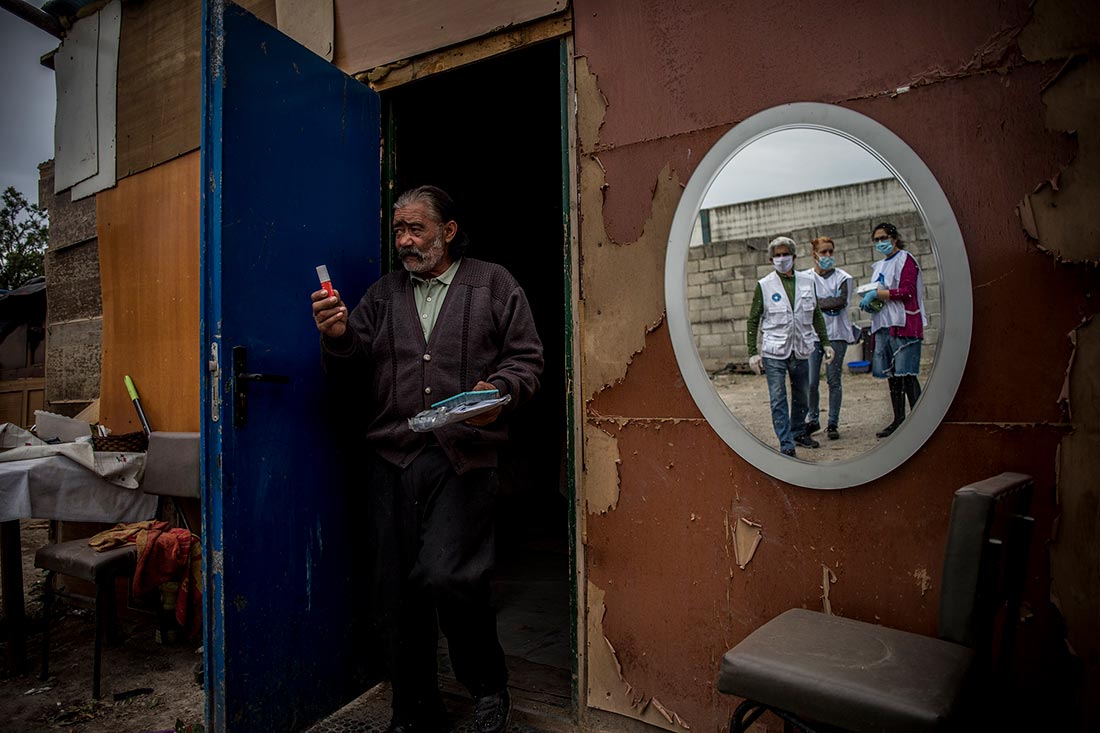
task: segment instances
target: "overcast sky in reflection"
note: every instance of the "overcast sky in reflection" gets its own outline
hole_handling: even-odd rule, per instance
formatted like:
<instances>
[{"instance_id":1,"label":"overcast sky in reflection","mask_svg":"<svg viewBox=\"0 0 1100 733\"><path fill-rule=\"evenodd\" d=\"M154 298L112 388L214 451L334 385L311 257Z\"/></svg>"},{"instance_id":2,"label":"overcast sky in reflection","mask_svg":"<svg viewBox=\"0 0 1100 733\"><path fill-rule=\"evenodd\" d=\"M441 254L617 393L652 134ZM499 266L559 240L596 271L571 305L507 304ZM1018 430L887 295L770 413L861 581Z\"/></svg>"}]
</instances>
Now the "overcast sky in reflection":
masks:
<instances>
[{"instance_id":1,"label":"overcast sky in reflection","mask_svg":"<svg viewBox=\"0 0 1100 733\"><path fill-rule=\"evenodd\" d=\"M728 204L770 198L798 192L815 190L888 177L892 175L879 160L858 145L838 135L820 130L797 129L779 131L752 142L738 153L722 170L704 198L702 208L712 208Z\"/></svg>"}]
</instances>

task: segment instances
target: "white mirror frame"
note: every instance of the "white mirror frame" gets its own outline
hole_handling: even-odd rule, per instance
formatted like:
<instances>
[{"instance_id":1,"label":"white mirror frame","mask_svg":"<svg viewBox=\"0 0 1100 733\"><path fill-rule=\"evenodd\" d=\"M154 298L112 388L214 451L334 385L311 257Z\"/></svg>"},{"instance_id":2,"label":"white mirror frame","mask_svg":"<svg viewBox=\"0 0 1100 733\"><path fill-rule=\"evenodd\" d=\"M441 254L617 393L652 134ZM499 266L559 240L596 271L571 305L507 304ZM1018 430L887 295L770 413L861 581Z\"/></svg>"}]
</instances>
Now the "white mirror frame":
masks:
<instances>
[{"instance_id":1,"label":"white mirror frame","mask_svg":"<svg viewBox=\"0 0 1100 733\"><path fill-rule=\"evenodd\" d=\"M909 459L937 429L955 395L966 364L971 338L973 315L970 269L959 227L947 198L930 170L910 147L880 123L846 108L820 103L795 103L767 109L743 121L724 135L704 157L686 185L672 223L666 255L665 282L666 313L676 358L686 384L699 410L724 441L750 464L776 478L795 485L817 489L840 489L860 485L885 475ZM847 461L813 463L785 456L757 439L736 419L715 390L695 346L687 305L687 264L690 239L704 196L727 163L749 144L769 134L786 129L814 129L829 132L850 140L878 158L905 188L923 218L939 271L940 333L936 355L916 408L892 437L883 440L871 451Z\"/></svg>"}]
</instances>

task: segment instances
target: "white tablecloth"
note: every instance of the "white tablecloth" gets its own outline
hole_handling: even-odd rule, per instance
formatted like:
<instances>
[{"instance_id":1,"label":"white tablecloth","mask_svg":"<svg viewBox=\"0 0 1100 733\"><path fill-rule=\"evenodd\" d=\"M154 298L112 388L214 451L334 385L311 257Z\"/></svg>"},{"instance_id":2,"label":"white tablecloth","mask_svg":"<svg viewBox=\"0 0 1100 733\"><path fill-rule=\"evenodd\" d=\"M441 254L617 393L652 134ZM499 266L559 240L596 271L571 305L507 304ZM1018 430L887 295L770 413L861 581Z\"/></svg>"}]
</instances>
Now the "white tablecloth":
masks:
<instances>
[{"instance_id":1,"label":"white tablecloth","mask_svg":"<svg viewBox=\"0 0 1100 733\"><path fill-rule=\"evenodd\" d=\"M0 462L0 521L28 518L54 519L66 521L121 522L139 521L152 518L156 510L157 496L146 494L139 489L124 488L111 483L62 454L45 457L4 462Z\"/></svg>"}]
</instances>

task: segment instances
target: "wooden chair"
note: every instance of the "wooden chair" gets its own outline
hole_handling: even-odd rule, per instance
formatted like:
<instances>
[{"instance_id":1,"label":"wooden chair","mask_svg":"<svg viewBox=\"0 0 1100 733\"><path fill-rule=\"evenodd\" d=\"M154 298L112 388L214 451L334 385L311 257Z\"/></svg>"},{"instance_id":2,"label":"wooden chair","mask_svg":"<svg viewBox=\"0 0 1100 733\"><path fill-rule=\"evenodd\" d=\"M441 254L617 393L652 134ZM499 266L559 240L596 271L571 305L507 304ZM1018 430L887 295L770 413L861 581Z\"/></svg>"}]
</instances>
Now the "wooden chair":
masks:
<instances>
[{"instance_id":1,"label":"wooden chair","mask_svg":"<svg viewBox=\"0 0 1100 733\"><path fill-rule=\"evenodd\" d=\"M59 573L93 583L96 589L95 608L95 637L93 655L92 697L100 699L102 645L112 634L116 616L115 601L115 580L121 577L131 578L136 568L137 548L133 544L99 553L88 545L88 538L45 545L35 553L35 566L47 570L45 582L41 678L48 678L49 624L54 596L52 585L55 575ZM146 493L177 500L185 497L198 498L200 491L199 464L199 433L154 432L150 434L144 475L140 488ZM178 514L186 520L181 509Z\"/></svg>"},{"instance_id":2,"label":"wooden chair","mask_svg":"<svg viewBox=\"0 0 1100 733\"><path fill-rule=\"evenodd\" d=\"M784 730L925 731L966 727L972 700L995 675L992 649L995 628L1000 629L997 661L1002 670L1010 658L1033 519L1026 515L1032 489L1032 478L1021 474L1005 473L955 491L943 570L939 616L939 639L803 609L790 609L762 626L724 655L718 679L718 690L744 699L731 717L730 732L745 731L764 711L772 711L784 721Z\"/></svg>"}]
</instances>

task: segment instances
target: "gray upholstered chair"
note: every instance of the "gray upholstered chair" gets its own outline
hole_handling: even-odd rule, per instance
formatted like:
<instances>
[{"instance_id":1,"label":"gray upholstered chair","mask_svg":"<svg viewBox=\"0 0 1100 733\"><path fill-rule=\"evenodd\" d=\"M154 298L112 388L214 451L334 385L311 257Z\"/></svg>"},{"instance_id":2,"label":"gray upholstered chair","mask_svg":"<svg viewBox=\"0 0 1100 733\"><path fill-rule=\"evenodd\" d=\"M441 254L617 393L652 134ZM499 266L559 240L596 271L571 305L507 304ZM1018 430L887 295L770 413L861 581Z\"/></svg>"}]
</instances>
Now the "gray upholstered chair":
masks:
<instances>
[{"instance_id":1,"label":"gray upholstered chair","mask_svg":"<svg viewBox=\"0 0 1100 733\"><path fill-rule=\"evenodd\" d=\"M939 613L939 639L804 609L790 609L757 629L724 655L717 683L720 692L745 698L732 715L730 731L745 731L766 710L782 718L785 730L920 731L966 728L970 701L994 675L993 629L1000 628L997 663L1004 665L1010 657L1032 523L1027 513L1032 487L1030 476L1006 473L959 489L953 500L943 572Z\"/></svg>"},{"instance_id":2,"label":"gray upholstered chair","mask_svg":"<svg viewBox=\"0 0 1100 733\"><path fill-rule=\"evenodd\" d=\"M136 566L137 550L134 544L98 553L88 545L88 538L45 545L35 553L35 566L47 570L45 581L41 679L48 678L49 624L54 594L52 587L55 574L59 573L93 583L96 587L92 691L93 699L99 699L102 647L115 620L115 580L120 577L132 577ZM200 493L199 462L199 433L151 432L149 442L144 475L140 487L145 493L172 498L198 498ZM186 524L183 512L177 511L181 517Z\"/></svg>"}]
</instances>

